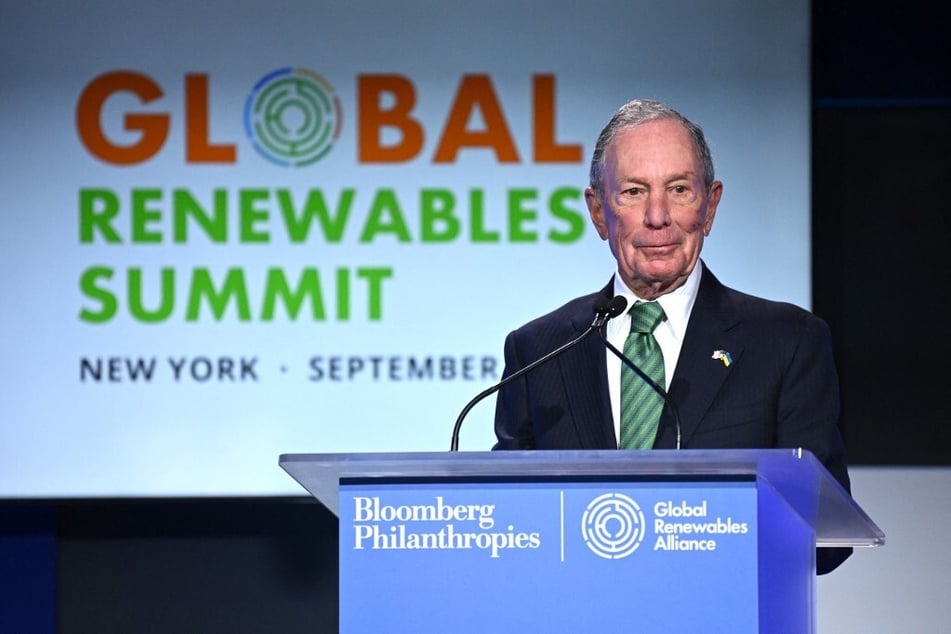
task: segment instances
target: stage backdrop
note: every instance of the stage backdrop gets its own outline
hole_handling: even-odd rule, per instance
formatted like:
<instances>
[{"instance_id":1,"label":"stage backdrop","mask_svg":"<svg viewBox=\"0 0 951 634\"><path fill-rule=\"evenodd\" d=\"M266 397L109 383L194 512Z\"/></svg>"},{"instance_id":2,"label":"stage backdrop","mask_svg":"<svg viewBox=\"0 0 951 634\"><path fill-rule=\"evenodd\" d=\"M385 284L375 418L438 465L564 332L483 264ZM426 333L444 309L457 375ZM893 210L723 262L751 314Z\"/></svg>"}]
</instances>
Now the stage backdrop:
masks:
<instances>
[{"instance_id":1,"label":"stage backdrop","mask_svg":"<svg viewBox=\"0 0 951 634\"><path fill-rule=\"evenodd\" d=\"M634 96L663 99L705 127L725 193L704 258L723 281L752 293L809 305L808 2L613 1L609 2L187 2L85 2L4 3L0 11L0 88L2 360L0 367L0 497L301 494L302 490L276 465L280 452L447 450L455 416L470 397L500 378L502 341L509 329L607 283L615 264L589 223L583 197L592 142L617 106ZM491 447L493 399L474 409L462 433L463 450Z\"/></svg>"}]
</instances>

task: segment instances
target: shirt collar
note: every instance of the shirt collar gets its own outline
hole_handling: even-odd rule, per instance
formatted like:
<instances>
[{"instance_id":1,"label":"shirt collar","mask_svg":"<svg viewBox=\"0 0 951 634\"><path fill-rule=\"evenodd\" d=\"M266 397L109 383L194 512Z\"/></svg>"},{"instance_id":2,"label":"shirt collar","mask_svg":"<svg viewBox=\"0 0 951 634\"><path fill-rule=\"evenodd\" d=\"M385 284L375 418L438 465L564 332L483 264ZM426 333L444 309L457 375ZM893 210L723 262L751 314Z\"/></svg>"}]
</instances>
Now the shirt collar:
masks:
<instances>
[{"instance_id":1,"label":"shirt collar","mask_svg":"<svg viewBox=\"0 0 951 634\"><path fill-rule=\"evenodd\" d=\"M699 259L692 271L682 285L670 292L660 296L657 300L661 305L667 318L658 328L668 328L677 340L682 340L684 336L691 311L697 297L703 264ZM622 295L628 302L628 311L635 301L641 301L624 283L617 271L614 277L614 295ZM630 329L630 318L626 313L608 324L619 326L626 323L626 330Z\"/></svg>"}]
</instances>

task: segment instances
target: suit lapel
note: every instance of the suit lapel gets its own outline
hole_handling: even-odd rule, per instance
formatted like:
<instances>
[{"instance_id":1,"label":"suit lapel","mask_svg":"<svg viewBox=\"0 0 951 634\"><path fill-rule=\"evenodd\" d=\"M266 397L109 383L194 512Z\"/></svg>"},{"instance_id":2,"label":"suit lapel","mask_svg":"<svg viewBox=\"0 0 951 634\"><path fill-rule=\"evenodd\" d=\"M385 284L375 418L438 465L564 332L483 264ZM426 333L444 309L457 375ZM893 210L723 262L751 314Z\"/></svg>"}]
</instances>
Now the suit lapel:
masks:
<instances>
[{"instance_id":1,"label":"suit lapel","mask_svg":"<svg viewBox=\"0 0 951 634\"><path fill-rule=\"evenodd\" d=\"M591 333L571 353L563 355L558 359L569 406L571 418L576 428L581 449L595 449L616 448L609 396L605 355L607 351L596 333ZM572 331L578 336L588 328L594 316L589 304L570 317ZM602 290L601 294L610 299L613 288L613 282Z\"/></svg>"},{"instance_id":2,"label":"suit lapel","mask_svg":"<svg viewBox=\"0 0 951 634\"><path fill-rule=\"evenodd\" d=\"M739 319L724 286L704 267L696 301L691 313L677 365L670 388L670 397L677 405L681 421L682 443L685 448L733 367L743 354L743 346L736 332ZM722 354L729 353L733 360L729 365L714 357L718 351Z\"/></svg>"}]
</instances>

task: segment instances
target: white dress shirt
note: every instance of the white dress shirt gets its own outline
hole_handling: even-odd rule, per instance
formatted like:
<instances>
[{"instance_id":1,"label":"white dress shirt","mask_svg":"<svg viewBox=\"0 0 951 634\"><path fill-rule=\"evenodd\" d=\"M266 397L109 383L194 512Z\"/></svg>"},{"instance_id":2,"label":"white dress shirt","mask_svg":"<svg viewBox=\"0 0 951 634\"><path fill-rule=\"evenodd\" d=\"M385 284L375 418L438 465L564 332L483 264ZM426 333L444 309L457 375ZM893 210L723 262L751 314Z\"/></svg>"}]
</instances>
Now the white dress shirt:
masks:
<instances>
[{"instance_id":1,"label":"white dress shirt","mask_svg":"<svg viewBox=\"0 0 951 634\"><path fill-rule=\"evenodd\" d=\"M661 305L667 318L655 329L654 334L663 354L665 370L665 389L669 389L672 376L676 367L688 322L699 288L702 263L699 261L684 283L672 292L660 296L657 300ZM611 408L616 439L620 438L620 390L622 361L615 355L605 348ZM622 351L626 340L630 332L631 320L629 313L625 313L609 321L606 327L606 337L610 343ZM628 311L636 301L640 301L624 283L616 271L614 278L614 295L623 295L628 301Z\"/></svg>"}]
</instances>

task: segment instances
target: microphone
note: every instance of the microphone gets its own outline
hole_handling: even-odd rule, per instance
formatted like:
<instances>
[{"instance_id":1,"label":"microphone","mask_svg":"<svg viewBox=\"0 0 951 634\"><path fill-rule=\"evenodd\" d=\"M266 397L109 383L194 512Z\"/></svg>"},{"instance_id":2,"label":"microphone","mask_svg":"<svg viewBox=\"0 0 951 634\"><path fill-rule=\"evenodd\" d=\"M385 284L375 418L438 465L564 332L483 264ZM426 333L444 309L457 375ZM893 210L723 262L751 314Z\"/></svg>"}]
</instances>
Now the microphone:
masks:
<instances>
[{"instance_id":1,"label":"microphone","mask_svg":"<svg viewBox=\"0 0 951 634\"><path fill-rule=\"evenodd\" d=\"M458 451L459 439L460 432L463 421L470 410L483 399L499 390L512 381L524 375L579 343L593 331L599 331L611 319L621 314L626 307L627 303L623 296L616 296L609 300L603 297L598 297L594 304L595 317L590 326L579 336L558 348L552 351L507 377L498 383L482 391L466 404L458 416L454 426L452 434L450 451L454 452Z\"/></svg>"},{"instance_id":2,"label":"microphone","mask_svg":"<svg viewBox=\"0 0 951 634\"><path fill-rule=\"evenodd\" d=\"M657 394L661 396L666 406L669 407L674 418L676 435L676 449L681 450L681 423L678 410L664 388L660 386L655 382L625 355L608 341L600 327L597 331L600 338L604 345L640 378L650 386ZM615 300L619 299L623 300L623 307L621 313L626 307L627 303L622 296L616 296Z\"/></svg>"}]
</instances>

